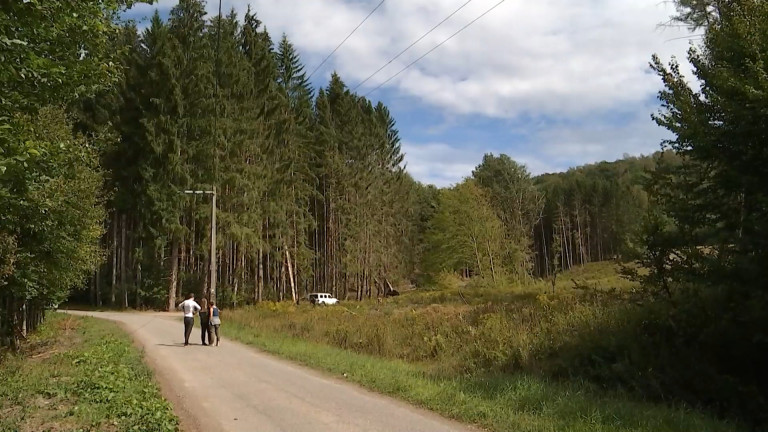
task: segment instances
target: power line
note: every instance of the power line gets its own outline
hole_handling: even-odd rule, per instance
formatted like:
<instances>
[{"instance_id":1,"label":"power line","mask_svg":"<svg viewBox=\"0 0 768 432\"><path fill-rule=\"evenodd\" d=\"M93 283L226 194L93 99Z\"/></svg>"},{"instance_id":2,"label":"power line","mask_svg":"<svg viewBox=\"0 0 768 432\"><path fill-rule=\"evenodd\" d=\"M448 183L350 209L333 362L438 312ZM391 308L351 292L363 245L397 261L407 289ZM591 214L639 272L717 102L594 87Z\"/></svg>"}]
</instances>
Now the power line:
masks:
<instances>
[{"instance_id":1,"label":"power line","mask_svg":"<svg viewBox=\"0 0 768 432\"><path fill-rule=\"evenodd\" d=\"M473 0L468 0L444 19L437 24L411 44L391 59L385 64L362 81L351 91L355 91L366 82L394 61L411 48L440 26L457 13Z\"/></svg>"},{"instance_id":2,"label":"power line","mask_svg":"<svg viewBox=\"0 0 768 432\"><path fill-rule=\"evenodd\" d=\"M502 4L506 0L501 0L489 9L457 31L421 56L409 64L392 76L364 95L364 97L367 97L387 83L398 76L403 72L428 55L460 33L467 28Z\"/></svg>"},{"instance_id":3,"label":"power line","mask_svg":"<svg viewBox=\"0 0 768 432\"><path fill-rule=\"evenodd\" d=\"M665 41L665 42L669 42L673 41L686 39L690 40L693 39L702 38L706 35L702 34L693 34L693 35L678 37L672 38Z\"/></svg>"},{"instance_id":4,"label":"power line","mask_svg":"<svg viewBox=\"0 0 768 432\"><path fill-rule=\"evenodd\" d=\"M307 79L311 78L328 59L349 39L367 20L386 0L381 0L375 8L356 26L329 55L310 73Z\"/></svg>"}]
</instances>

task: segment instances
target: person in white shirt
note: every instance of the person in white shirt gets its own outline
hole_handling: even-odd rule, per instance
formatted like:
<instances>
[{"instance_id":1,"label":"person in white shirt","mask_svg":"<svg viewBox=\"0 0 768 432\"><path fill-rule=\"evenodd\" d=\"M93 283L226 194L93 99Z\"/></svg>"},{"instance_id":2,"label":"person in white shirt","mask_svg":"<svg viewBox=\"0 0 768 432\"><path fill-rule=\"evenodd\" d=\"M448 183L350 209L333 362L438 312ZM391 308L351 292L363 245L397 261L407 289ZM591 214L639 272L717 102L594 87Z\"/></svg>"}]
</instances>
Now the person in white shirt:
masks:
<instances>
[{"instance_id":1,"label":"person in white shirt","mask_svg":"<svg viewBox=\"0 0 768 432\"><path fill-rule=\"evenodd\" d=\"M194 322L194 316L201 308L199 304L195 302L194 298L194 294L190 293L187 299L179 304L178 308L183 310L184 316L184 346L187 346L189 343L189 338L193 328Z\"/></svg>"}]
</instances>

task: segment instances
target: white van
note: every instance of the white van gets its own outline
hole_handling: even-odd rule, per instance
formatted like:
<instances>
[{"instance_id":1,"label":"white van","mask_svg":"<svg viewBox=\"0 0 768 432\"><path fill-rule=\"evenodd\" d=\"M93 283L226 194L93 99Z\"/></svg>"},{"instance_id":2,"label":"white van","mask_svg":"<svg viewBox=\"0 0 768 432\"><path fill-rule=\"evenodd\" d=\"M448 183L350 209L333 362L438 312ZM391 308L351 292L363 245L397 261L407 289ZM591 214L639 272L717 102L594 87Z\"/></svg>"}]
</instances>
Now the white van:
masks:
<instances>
[{"instance_id":1,"label":"white van","mask_svg":"<svg viewBox=\"0 0 768 432\"><path fill-rule=\"evenodd\" d=\"M312 293L308 295L308 299L311 304L318 305L333 305L338 303L339 301L330 294L326 293Z\"/></svg>"}]
</instances>

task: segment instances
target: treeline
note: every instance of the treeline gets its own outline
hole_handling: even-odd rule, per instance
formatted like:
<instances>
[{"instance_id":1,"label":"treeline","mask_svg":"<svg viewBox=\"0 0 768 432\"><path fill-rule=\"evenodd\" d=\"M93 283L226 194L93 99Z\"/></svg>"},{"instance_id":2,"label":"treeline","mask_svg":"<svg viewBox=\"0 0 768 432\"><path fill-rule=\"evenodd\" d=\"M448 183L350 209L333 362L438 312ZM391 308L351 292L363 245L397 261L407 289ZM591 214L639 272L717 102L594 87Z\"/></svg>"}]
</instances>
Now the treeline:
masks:
<instances>
[{"instance_id":1,"label":"treeline","mask_svg":"<svg viewBox=\"0 0 768 432\"><path fill-rule=\"evenodd\" d=\"M534 278L553 277L558 273L590 262L631 258L632 247L649 207L648 188L652 175L658 167L665 169L678 165L681 159L672 152L660 152L651 156L629 157L613 162L602 162L571 169L564 173L546 174L534 177L521 165L506 155L487 154L469 178L452 188L432 191L431 207L434 215L428 220L423 267L429 276L434 276L442 271L456 272L466 277L479 276L506 283L511 280L524 283Z\"/></svg>"},{"instance_id":2,"label":"treeline","mask_svg":"<svg viewBox=\"0 0 768 432\"><path fill-rule=\"evenodd\" d=\"M534 181L545 198L540 219L534 229L533 239L535 260L535 275L549 277L560 271L590 262L621 259L626 259L647 211L649 202L648 187L652 175L658 169L664 170L680 164L680 157L669 151L641 157L629 157L613 162L602 162L571 169L564 173L540 175Z\"/></svg>"},{"instance_id":3,"label":"treeline","mask_svg":"<svg viewBox=\"0 0 768 432\"><path fill-rule=\"evenodd\" d=\"M206 19L203 1L189 0L174 6L166 23L155 13L147 29L139 33L134 25L123 26L118 43L125 77L117 91L105 93L84 102L79 110L80 128L87 136L113 132L115 139L103 153L108 189L113 192L108 203L109 220L102 244L108 257L89 282L92 302L125 306L173 307L184 291L210 297L211 196L183 194L188 190L217 190L216 276L219 301L231 305L270 300L297 300L312 291L327 291L342 298L379 296L412 274L415 184L403 170L399 135L388 109L350 92L338 75L333 75L327 87L313 93L296 50L284 34L276 44L250 9L241 20L235 13Z\"/></svg>"},{"instance_id":4,"label":"treeline","mask_svg":"<svg viewBox=\"0 0 768 432\"><path fill-rule=\"evenodd\" d=\"M580 168L561 174L532 178L526 168L508 157L487 155L468 181L446 191L418 184L403 171L398 132L387 108L350 92L338 75L317 92L310 88L301 59L285 34L276 44L253 12L206 18L202 0L179 1L165 22L155 13L146 29L140 32L131 24L121 26L112 41L122 75L115 86L92 97L81 98L71 107L79 134L104 142L99 155L107 192L105 232L101 240L104 259L91 275L79 298L98 305L171 308L186 291L210 298L212 280L216 280L218 302L234 306L266 300L296 302L312 291L329 292L345 300L382 296L401 285L425 283L444 270L485 277L496 283L525 282L592 261L616 257L639 222L647 200L642 188L643 173L654 165L649 157ZM217 215L215 274L211 275L211 195L184 194L188 191L216 191Z\"/></svg>"}]
</instances>

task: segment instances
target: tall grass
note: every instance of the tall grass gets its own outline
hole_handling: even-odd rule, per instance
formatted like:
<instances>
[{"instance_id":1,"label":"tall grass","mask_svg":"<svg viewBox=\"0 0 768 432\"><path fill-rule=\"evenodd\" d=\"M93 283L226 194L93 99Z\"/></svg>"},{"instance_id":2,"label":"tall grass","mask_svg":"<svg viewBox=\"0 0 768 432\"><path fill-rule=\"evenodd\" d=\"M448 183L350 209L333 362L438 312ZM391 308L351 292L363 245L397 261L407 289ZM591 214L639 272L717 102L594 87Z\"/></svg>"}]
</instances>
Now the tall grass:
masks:
<instances>
[{"instance_id":1,"label":"tall grass","mask_svg":"<svg viewBox=\"0 0 768 432\"><path fill-rule=\"evenodd\" d=\"M672 372L638 371L640 365L659 365L658 357L673 363L674 347L652 348L660 340L648 335L648 319L664 321L661 309L655 317L627 300L635 285L621 279L612 265L603 263L560 275L553 291L548 281L521 287L494 286L486 281L464 281L444 275L438 278L436 289L410 292L383 302L346 303L338 307L313 307L308 305L266 304L227 313L225 321L236 337L276 353L335 372L347 372L364 385L417 402L448 415L500 430L631 430L696 431L735 430L736 426L709 420L665 400L699 402L696 398L677 397L682 393L667 380ZM665 402L667 407L640 402L646 398ZM519 423L509 417L529 419Z\"/></svg>"},{"instance_id":2,"label":"tall grass","mask_svg":"<svg viewBox=\"0 0 768 432\"><path fill-rule=\"evenodd\" d=\"M510 374L506 373L462 375L436 373L436 368L422 364L357 353L321 343L273 333L269 330L236 320L229 319L226 324L227 336L306 365L327 371L377 391L400 398L458 420L478 425L493 431L538 432L721 432L738 430L735 426L683 408L673 408L635 401L620 392L600 391L583 382L562 383L525 373Z\"/></svg>"}]
</instances>

